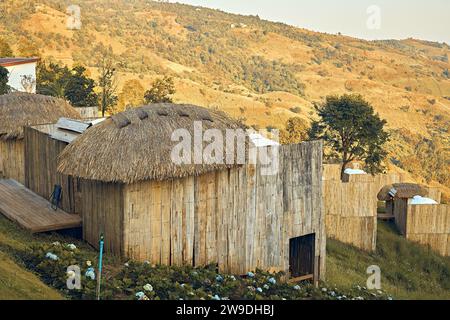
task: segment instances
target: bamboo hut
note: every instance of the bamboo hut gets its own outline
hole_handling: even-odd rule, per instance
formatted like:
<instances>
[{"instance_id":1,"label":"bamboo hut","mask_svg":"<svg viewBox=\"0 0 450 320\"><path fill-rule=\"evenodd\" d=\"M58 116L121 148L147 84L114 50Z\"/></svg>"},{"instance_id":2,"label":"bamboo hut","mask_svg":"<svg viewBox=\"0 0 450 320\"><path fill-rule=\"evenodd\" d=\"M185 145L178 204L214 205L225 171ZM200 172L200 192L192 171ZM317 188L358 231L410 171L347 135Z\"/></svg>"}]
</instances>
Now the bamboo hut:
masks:
<instances>
[{"instance_id":1,"label":"bamboo hut","mask_svg":"<svg viewBox=\"0 0 450 320\"><path fill-rule=\"evenodd\" d=\"M394 184L385 186L378 194L378 199L382 201L386 201L387 206L394 216L396 225L400 233L407 239L429 247L440 254L446 256L450 256L450 205L439 204L440 193L433 188L429 188L425 186L417 184ZM422 197L436 197L436 199L424 198Z\"/></svg>"},{"instance_id":2,"label":"bamboo hut","mask_svg":"<svg viewBox=\"0 0 450 320\"><path fill-rule=\"evenodd\" d=\"M185 133L195 136L195 126L200 124L204 130L213 129L225 134L227 129L244 129L241 124L220 112L189 105L157 104L128 110L90 128L62 151L58 165L59 173L79 178L80 202L84 239L96 247L100 234L104 234L106 251L112 254L156 264L177 265L202 265L214 263L224 272L244 273L258 268L290 272L292 277L319 279L324 276L325 256L325 233L321 194L321 178L322 142L311 142L298 145L279 147L278 170L270 175L262 174L263 164L175 164L170 157L175 143L171 137L174 130L183 129ZM247 138L245 148L252 149Z\"/></svg>"},{"instance_id":3,"label":"bamboo hut","mask_svg":"<svg viewBox=\"0 0 450 320\"><path fill-rule=\"evenodd\" d=\"M67 145L73 141L87 129L98 122L102 121L102 119L90 120L77 120L64 118L60 118L56 123L24 127L25 169L25 186L32 191L46 199L50 198L53 192L55 184L61 188L61 197L59 207L67 213L78 213L77 207L77 203L79 199L78 184L78 180L70 176L64 175L57 172L57 158Z\"/></svg>"},{"instance_id":4,"label":"bamboo hut","mask_svg":"<svg viewBox=\"0 0 450 320\"><path fill-rule=\"evenodd\" d=\"M66 101L56 98L36 94L20 93L13 93L0 96L0 177L14 179L23 184L25 183L24 172L24 126L55 122L61 117L65 117L80 118L79 114Z\"/></svg>"}]
</instances>

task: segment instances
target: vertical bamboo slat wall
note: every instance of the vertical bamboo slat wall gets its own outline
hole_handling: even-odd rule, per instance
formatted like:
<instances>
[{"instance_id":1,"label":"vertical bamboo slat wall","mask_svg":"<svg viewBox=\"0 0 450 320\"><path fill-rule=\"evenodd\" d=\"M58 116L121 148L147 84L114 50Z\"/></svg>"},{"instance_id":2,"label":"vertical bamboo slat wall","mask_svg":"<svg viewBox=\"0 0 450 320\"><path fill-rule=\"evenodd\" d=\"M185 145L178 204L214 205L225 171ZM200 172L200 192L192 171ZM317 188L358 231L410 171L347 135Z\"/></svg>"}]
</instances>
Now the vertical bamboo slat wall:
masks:
<instances>
[{"instance_id":1,"label":"vertical bamboo slat wall","mask_svg":"<svg viewBox=\"0 0 450 320\"><path fill-rule=\"evenodd\" d=\"M367 251L374 251L376 247L377 217L377 194L382 187L389 184L401 182L405 182L407 176L399 174L389 174L373 176L371 175L346 175L343 182L340 178L340 164L324 164L323 187L323 191L327 236L352 245Z\"/></svg>"},{"instance_id":2,"label":"vertical bamboo slat wall","mask_svg":"<svg viewBox=\"0 0 450 320\"><path fill-rule=\"evenodd\" d=\"M24 175L24 143L23 139L15 140L0 140L0 178L8 178L13 179L23 184L25 180Z\"/></svg>"},{"instance_id":3,"label":"vertical bamboo slat wall","mask_svg":"<svg viewBox=\"0 0 450 320\"><path fill-rule=\"evenodd\" d=\"M402 234L406 236L406 239L429 247L438 253L444 256L450 256L450 205L439 204L437 205L415 205L407 204L407 200L400 199L395 201L396 223ZM399 220L396 219L399 215Z\"/></svg>"},{"instance_id":4,"label":"vertical bamboo slat wall","mask_svg":"<svg viewBox=\"0 0 450 320\"><path fill-rule=\"evenodd\" d=\"M33 127L24 127L25 143L25 186L34 192L47 199L49 199L53 191L55 183L61 185L62 189L62 195L61 208L68 213L77 213L76 202L76 185L73 178L57 173L57 157L67 145L67 143L53 139L46 133L50 131L53 125L41 125Z\"/></svg>"},{"instance_id":5,"label":"vertical bamboo slat wall","mask_svg":"<svg viewBox=\"0 0 450 320\"><path fill-rule=\"evenodd\" d=\"M428 197L436 201L436 202L441 203L442 199L442 193L440 189L436 187L428 187Z\"/></svg>"},{"instance_id":6,"label":"vertical bamboo slat wall","mask_svg":"<svg viewBox=\"0 0 450 320\"><path fill-rule=\"evenodd\" d=\"M399 231L401 235L406 235L406 231L407 227L406 223L408 206L408 199L395 199L394 201L390 201L393 203L393 211L395 219L395 222Z\"/></svg>"},{"instance_id":7,"label":"vertical bamboo slat wall","mask_svg":"<svg viewBox=\"0 0 450 320\"><path fill-rule=\"evenodd\" d=\"M83 239L92 245L97 248L100 234L104 235L105 252L113 253L119 256L123 256L124 238L123 232L124 230L123 224L124 218L123 194L124 184L105 183L96 181L84 180L80 180L80 190L81 194L79 205L79 210L82 216L83 226Z\"/></svg>"},{"instance_id":8,"label":"vertical bamboo slat wall","mask_svg":"<svg viewBox=\"0 0 450 320\"><path fill-rule=\"evenodd\" d=\"M112 238L115 247L111 252L118 254L118 243L122 243L123 253L130 258L149 261L155 264L180 265L184 264L201 265L217 262L220 269L226 272L243 273L256 268L289 271L289 239L315 233L316 276L325 276L325 231L321 192L321 175L322 145L320 141L293 146L280 147L278 175L266 176L261 175L261 166L250 165L239 168L214 172L195 177L165 181L146 181L117 187L117 193L123 192L123 203L111 204L109 209L101 206L120 196L113 191L105 192L107 185L114 186L106 183L91 184L90 190L82 183L82 193L95 194L95 199L83 199L83 216L86 240L95 245L98 240L99 229L91 226L105 223L105 236Z\"/></svg>"}]
</instances>

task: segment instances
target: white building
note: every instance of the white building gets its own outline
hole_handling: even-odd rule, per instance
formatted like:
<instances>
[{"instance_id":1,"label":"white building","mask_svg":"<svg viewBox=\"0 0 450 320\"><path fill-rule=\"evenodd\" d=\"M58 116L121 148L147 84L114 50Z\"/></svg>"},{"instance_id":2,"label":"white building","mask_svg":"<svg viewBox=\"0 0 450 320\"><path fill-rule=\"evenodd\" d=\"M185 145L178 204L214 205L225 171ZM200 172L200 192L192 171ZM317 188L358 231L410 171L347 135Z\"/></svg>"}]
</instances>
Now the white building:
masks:
<instances>
[{"instance_id":1,"label":"white building","mask_svg":"<svg viewBox=\"0 0 450 320\"><path fill-rule=\"evenodd\" d=\"M41 59L37 58L0 58L0 65L6 68L9 72L9 78L8 85L15 91L34 93L36 92L36 68L37 62Z\"/></svg>"}]
</instances>

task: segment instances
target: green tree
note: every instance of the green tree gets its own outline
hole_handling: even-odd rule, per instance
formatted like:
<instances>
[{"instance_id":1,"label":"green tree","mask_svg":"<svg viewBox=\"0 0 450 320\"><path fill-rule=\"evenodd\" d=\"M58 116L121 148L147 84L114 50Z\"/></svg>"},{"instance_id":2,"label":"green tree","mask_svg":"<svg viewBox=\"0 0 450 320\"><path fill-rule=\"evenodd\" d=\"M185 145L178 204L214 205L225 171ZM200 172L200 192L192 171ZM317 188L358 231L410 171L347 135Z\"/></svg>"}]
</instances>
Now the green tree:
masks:
<instances>
[{"instance_id":1,"label":"green tree","mask_svg":"<svg viewBox=\"0 0 450 320\"><path fill-rule=\"evenodd\" d=\"M155 80L152 85L150 89L145 92L144 99L147 104L156 103L173 103L172 95L176 93L175 89L173 77L166 77L168 76Z\"/></svg>"},{"instance_id":2,"label":"green tree","mask_svg":"<svg viewBox=\"0 0 450 320\"><path fill-rule=\"evenodd\" d=\"M86 75L86 69L81 66L76 66L71 70L65 66L61 66L55 63L51 63L47 64L44 62L39 64L37 71L37 93L63 98L69 101L74 107L89 107L98 105L98 96L94 91L95 85L95 81Z\"/></svg>"},{"instance_id":3,"label":"green tree","mask_svg":"<svg viewBox=\"0 0 450 320\"><path fill-rule=\"evenodd\" d=\"M328 156L337 158L342 161L342 166L341 175L343 176L346 166L351 162L355 160L364 161L366 170L372 174L380 173L383 169L383 161L387 153L384 149L384 144L388 141L389 137L388 133L384 131L386 121L380 119L379 115L374 113L374 109L369 103L365 101L361 95L346 95L340 96L328 96L324 104L315 106L319 117L319 120L313 122L309 133L310 139L323 139L326 147L329 147L330 153Z\"/></svg>"},{"instance_id":4,"label":"green tree","mask_svg":"<svg viewBox=\"0 0 450 320\"><path fill-rule=\"evenodd\" d=\"M0 38L0 57L11 57L13 56L13 52L11 48L7 42L4 39Z\"/></svg>"},{"instance_id":5,"label":"green tree","mask_svg":"<svg viewBox=\"0 0 450 320\"><path fill-rule=\"evenodd\" d=\"M66 98L66 87L70 77L70 70L65 66L60 66L59 64L51 62L49 64L42 62L38 64L37 70L36 89L37 93L62 98Z\"/></svg>"},{"instance_id":6,"label":"green tree","mask_svg":"<svg viewBox=\"0 0 450 320\"><path fill-rule=\"evenodd\" d=\"M10 88L8 84L8 79L9 71L5 68L1 66L0 67L0 95L9 93L10 89Z\"/></svg>"},{"instance_id":7,"label":"green tree","mask_svg":"<svg viewBox=\"0 0 450 320\"><path fill-rule=\"evenodd\" d=\"M98 95L94 91L95 85L95 81L86 76L86 69L82 66L75 66L72 70L66 84L65 95L66 99L70 101L73 106L80 107L92 107L98 105Z\"/></svg>"}]
</instances>

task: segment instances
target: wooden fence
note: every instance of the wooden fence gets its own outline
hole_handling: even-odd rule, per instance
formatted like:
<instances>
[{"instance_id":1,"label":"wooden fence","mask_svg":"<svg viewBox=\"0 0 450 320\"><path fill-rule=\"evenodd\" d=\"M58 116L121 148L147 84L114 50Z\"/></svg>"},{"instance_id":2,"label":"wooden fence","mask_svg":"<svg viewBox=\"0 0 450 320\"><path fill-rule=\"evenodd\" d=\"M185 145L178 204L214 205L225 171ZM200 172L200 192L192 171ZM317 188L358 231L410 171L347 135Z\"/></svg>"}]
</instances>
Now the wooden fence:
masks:
<instances>
[{"instance_id":1,"label":"wooden fence","mask_svg":"<svg viewBox=\"0 0 450 320\"><path fill-rule=\"evenodd\" d=\"M24 142L22 138L18 140L0 140L0 178L6 178L13 179L23 184L25 179L24 178Z\"/></svg>"},{"instance_id":2,"label":"wooden fence","mask_svg":"<svg viewBox=\"0 0 450 320\"><path fill-rule=\"evenodd\" d=\"M450 256L450 205L436 204L438 205L412 205L407 203L407 200L396 200L394 206L396 214L396 222L399 229L406 239L428 246L433 250L444 256Z\"/></svg>"},{"instance_id":3,"label":"wooden fence","mask_svg":"<svg viewBox=\"0 0 450 320\"><path fill-rule=\"evenodd\" d=\"M53 125L41 125L33 127L24 127L25 143L25 186L39 195L47 199L51 197L55 184L62 186L62 195L61 208L68 213L78 213L76 207L77 197L80 196L76 193L77 187L76 179L63 175L57 172L57 157L67 145L67 143L53 139L45 132L50 131Z\"/></svg>"},{"instance_id":4,"label":"wooden fence","mask_svg":"<svg viewBox=\"0 0 450 320\"><path fill-rule=\"evenodd\" d=\"M323 191L327 236L352 245L367 251L374 251L376 247L377 219L377 194L383 186L394 183L406 182L407 176L402 174L364 175L345 175L343 182L340 178L340 164L324 164Z\"/></svg>"}]
</instances>

